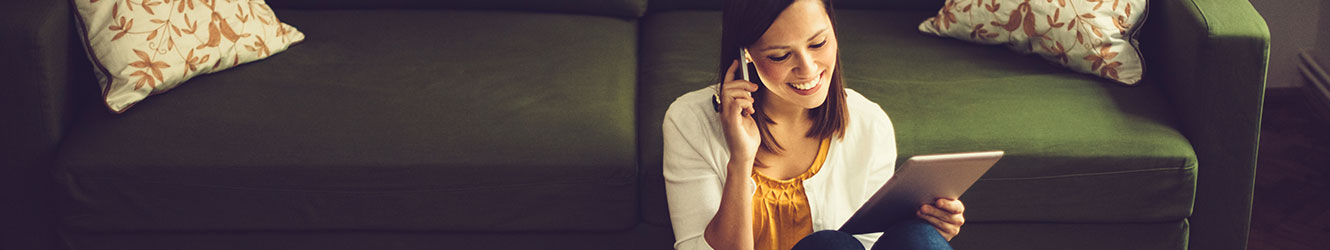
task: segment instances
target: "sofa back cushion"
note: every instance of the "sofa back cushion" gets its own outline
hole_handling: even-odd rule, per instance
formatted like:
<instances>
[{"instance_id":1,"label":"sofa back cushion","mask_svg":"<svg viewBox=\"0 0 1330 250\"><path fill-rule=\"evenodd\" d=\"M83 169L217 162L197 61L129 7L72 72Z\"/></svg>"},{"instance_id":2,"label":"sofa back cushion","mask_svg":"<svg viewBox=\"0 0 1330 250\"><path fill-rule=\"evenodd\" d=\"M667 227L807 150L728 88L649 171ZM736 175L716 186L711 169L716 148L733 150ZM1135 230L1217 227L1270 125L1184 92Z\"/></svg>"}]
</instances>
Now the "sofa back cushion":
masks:
<instances>
[{"instance_id":1,"label":"sofa back cushion","mask_svg":"<svg viewBox=\"0 0 1330 250\"><path fill-rule=\"evenodd\" d=\"M119 117L105 112L81 112L51 163L62 188L61 226L94 231L190 231L421 230L467 232L470 237L490 237L478 232L564 232L621 231L638 225L634 107L637 52L637 21L603 17L461 10L369 10L339 11L279 9L282 19L308 35L306 41L262 62L195 79L187 87L175 89ZM117 141L134 146L110 146Z\"/></svg>"},{"instance_id":2,"label":"sofa back cushion","mask_svg":"<svg viewBox=\"0 0 1330 250\"><path fill-rule=\"evenodd\" d=\"M943 0L833 0L833 3L837 9L887 9L910 10L936 10L941 7L945 1ZM675 10L720 10L725 0L651 0L649 3L649 11L656 12Z\"/></svg>"},{"instance_id":3,"label":"sofa back cushion","mask_svg":"<svg viewBox=\"0 0 1330 250\"><path fill-rule=\"evenodd\" d=\"M269 4L276 8L299 9L450 9L547 12L558 13L599 15L633 19L642 16L646 10L647 0L562 0L558 1L540 0L479 0L457 1L423 0L282 0Z\"/></svg>"},{"instance_id":4,"label":"sofa back cushion","mask_svg":"<svg viewBox=\"0 0 1330 250\"><path fill-rule=\"evenodd\" d=\"M94 72L106 105L113 112L119 114L148 97L170 90L197 76L219 72L243 64L263 59L283 51L293 44L301 42L305 36L294 27L282 22L263 0L247 0L220 4L213 3L176 2L172 4L146 0L140 3L122 4L118 1L75 1L77 27L85 39L86 50L94 66Z\"/></svg>"}]
</instances>

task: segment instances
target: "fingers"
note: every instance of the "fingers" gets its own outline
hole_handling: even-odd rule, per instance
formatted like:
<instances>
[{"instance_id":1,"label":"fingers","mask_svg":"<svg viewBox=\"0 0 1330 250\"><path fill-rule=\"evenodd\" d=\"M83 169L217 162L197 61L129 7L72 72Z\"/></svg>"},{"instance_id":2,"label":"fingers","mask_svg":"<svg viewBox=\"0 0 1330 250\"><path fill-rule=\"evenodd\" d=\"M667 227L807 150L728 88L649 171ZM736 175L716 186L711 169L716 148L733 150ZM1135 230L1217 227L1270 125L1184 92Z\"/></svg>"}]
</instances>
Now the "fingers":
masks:
<instances>
[{"instance_id":1,"label":"fingers","mask_svg":"<svg viewBox=\"0 0 1330 250\"><path fill-rule=\"evenodd\" d=\"M956 214L960 214L964 213L964 206L962 202L958 200L949 199L945 198L940 198L935 201L936 207L950 213Z\"/></svg>"},{"instance_id":2,"label":"fingers","mask_svg":"<svg viewBox=\"0 0 1330 250\"><path fill-rule=\"evenodd\" d=\"M735 59L726 71L724 79L722 79L724 89L728 89L735 88L746 90L748 92L754 92L758 90L758 86L751 82L745 80L739 79L734 79L734 73L737 69L739 65L739 61ZM732 84L737 82L741 82L746 84Z\"/></svg>"},{"instance_id":3,"label":"fingers","mask_svg":"<svg viewBox=\"0 0 1330 250\"><path fill-rule=\"evenodd\" d=\"M744 116L753 114L754 109L753 104L755 100L750 97L742 95L738 96L733 96L736 94L728 93L722 97L722 110L723 120L727 123L740 124L735 122L741 121Z\"/></svg>"},{"instance_id":4,"label":"fingers","mask_svg":"<svg viewBox=\"0 0 1330 250\"><path fill-rule=\"evenodd\" d=\"M755 113L754 104L754 100L750 97L744 99L736 99L736 104L739 106L738 111L742 113L739 113L744 116L750 116Z\"/></svg>"},{"instance_id":5,"label":"fingers","mask_svg":"<svg viewBox=\"0 0 1330 250\"><path fill-rule=\"evenodd\" d=\"M744 80L728 80L733 78L733 72L738 66L739 61L735 60L726 72L726 82L721 86L723 87L720 91L720 100L724 110L732 110L736 109L740 110L739 114L748 115L755 113L753 106L754 100L751 93L758 90L758 85Z\"/></svg>"},{"instance_id":6,"label":"fingers","mask_svg":"<svg viewBox=\"0 0 1330 250\"><path fill-rule=\"evenodd\" d=\"M752 99L752 92L742 88L736 86L732 88L728 86L721 91L722 100L739 98ZM746 82L737 81L729 83L732 85L742 85Z\"/></svg>"},{"instance_id":7,"label":"fingers","mask_svg":"<svg viewBox=\"0 0 1330 250\"><path fill-rule=\"evenodd\" d=\"M734 117L738 117L738 115L748 116L753 114L754 110L753 106L754 100L750 97L741 96L739 97L732 97L723 107L730 113L726 116Z\"/></svg>"},{"instance_id":8,"label":"fingers","mask_svg":"<svg viewBox=\"0 0 1330 250\"><path fill-rule=\"evenodd\" d=\"M755 101L752 97L750 92L742 89L727 89L722 92L722 104L726 105L727 109L732 109L732 106L738 106L743 115L750 115L755 112L753 105Z\"/></svg>"},{"instance_id":9,"label":"fingers","mask_svg":"<svg viewBox=\"0 0 1330 250\"><path fill-rule=\"evenodd\" d=\"M758 90L758 85L754 83L742 80L731 80L733 81L726 82L723 90L721 91L728 90L739 90L750 93Z\"/></svg>"},{"instance_id":10,"label":"fingers","mask_svg":"<svg viewBox=\"0 0 1330 250\"><path fill-rule=\"evenodd\" d=\"M952 213L941 209L933 205L925 204L917 211L918 214L926 216L931 217L940 221L957 226L960 226L964 224L964 218L963 214L957 213Z\"/></svg>"},{"instance_id":11,"label":"fingers","mask_svg":"<svg viewBox=\"0 0 1330 250\"><path fill-rule=\"evenodd\" d=\"M941 219L924 214L919 214L918 217L924 220L929 222L932 226L945 233L951 233L958 230L956 226L941 220Z\"/></svg>"},{"instance_id":12,"label":"fingers","mask_svg":"<svg viewBox=\"0 0 1330 250\"><path fill-rule=\"evenodd\" d=\"M739 64L739 60L735 59L729 67L725 74L724 78L720 81L724 82L727 82L733 80L734 80L734 73Z\"/></svg>"},{"instance_id":13,"label":"fingers","mask_svg":"<svg viewBox=\"0 0 1330 250\"><path fill-rule=\"evenodd\" d=\"M924 214L920 212L916 212L916 216L928 222L945 237L949 240L951 238L958 234L960 230L960 226L958 225L952 224L930 215Z\"/></svg>"},{"instance_id":14,"label":"fingers","mask_svg":"<svg viewBox=\"0 0 1330 250\"><path fill-rule=\"evenodd\" d=\"M949 240L959 233L961 226L966 222L963 215L964 209L963 204L958 200L940 198L935 201L935 204L924 204L916 212L916 216L927 221L935 227L943 236Z\"/></svg>"}]
</instances>

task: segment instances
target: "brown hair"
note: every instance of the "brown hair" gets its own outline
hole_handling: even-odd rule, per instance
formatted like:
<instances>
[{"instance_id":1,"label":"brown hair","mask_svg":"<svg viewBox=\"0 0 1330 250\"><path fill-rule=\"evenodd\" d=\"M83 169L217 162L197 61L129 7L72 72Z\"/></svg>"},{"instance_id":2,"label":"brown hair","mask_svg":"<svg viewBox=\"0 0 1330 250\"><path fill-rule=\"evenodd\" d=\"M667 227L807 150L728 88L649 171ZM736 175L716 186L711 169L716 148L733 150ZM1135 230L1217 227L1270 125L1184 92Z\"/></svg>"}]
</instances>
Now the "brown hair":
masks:
<instances>
[{"instance_id":1,"label":"brown hair","mask_svg":"<svg viewBox=\"0 0 1330 250\"><path fill-rule=\"evenodd\" d=\"M739 53L740 48L749 46L756 42L774 22L781 13L796 0L726 0L723 8L721 50L718 69L718 78L722 84L730 79L723 79L729 67ZM809 115L815 122L805 136L819 138L839 137L843 135L847 118L846 96L842 79L840 57L837 51L836 61L826 99L822 105L810 110ZM755 83L760 87L753 95L754 101L754 118L762 138L760 148L769 152L777 153L784 149L775 140L768 129L768 124L775 124L759 105L769 92L759 78L751 78L751 82ZM834 28L836 20L831 0L820 0ZM749 67L750 75L757 76L755 67Z\"/></svg>"}]
</instances>

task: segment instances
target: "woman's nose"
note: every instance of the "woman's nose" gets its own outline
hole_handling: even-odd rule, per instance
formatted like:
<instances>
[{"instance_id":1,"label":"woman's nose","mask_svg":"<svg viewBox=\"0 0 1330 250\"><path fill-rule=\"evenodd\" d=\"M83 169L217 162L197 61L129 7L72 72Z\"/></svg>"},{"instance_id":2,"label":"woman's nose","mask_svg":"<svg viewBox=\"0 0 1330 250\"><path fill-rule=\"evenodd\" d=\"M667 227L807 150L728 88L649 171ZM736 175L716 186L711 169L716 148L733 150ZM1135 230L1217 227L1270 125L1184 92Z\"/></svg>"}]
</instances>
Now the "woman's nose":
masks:
<instances>
[{"instance_id":1,"label":"woman's nose","mask_svg":"<svg viewBox=\"0 0 1330 250\"><path fill-rule=\"evenodd\" d=\"M817 65L812 54L806 51L801 53L795 53L794 57L797 61L797 66L794 71L795 74L801 76L806 75L810 75L802 78L808 78L815 77L808 74L814 74L818 72Z\"/></svg>"}]
</instances>

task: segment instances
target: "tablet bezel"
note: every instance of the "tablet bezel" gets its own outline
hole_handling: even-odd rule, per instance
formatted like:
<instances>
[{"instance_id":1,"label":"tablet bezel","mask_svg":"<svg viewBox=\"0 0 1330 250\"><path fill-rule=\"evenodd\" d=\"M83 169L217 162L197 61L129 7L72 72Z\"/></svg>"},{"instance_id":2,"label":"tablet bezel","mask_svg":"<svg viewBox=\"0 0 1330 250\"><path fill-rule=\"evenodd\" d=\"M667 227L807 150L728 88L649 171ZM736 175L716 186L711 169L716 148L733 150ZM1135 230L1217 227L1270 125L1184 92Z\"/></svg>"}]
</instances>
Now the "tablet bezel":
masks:
<instances>
[{"instance_id":1,"label":"tablet bezel","mask_svg":"<svg viewBox=\"0 0 1330 250\"><path fill-rule=\"evenodd\" d=\"M853 234L879 232L900 220L913 218L915 210L924 204L930 204L939 198L958 199L1005 154L1004 150L976 152L920 155L909 158L880 189L854 213L839 230Z\"/></svg>"}]
</instances>

